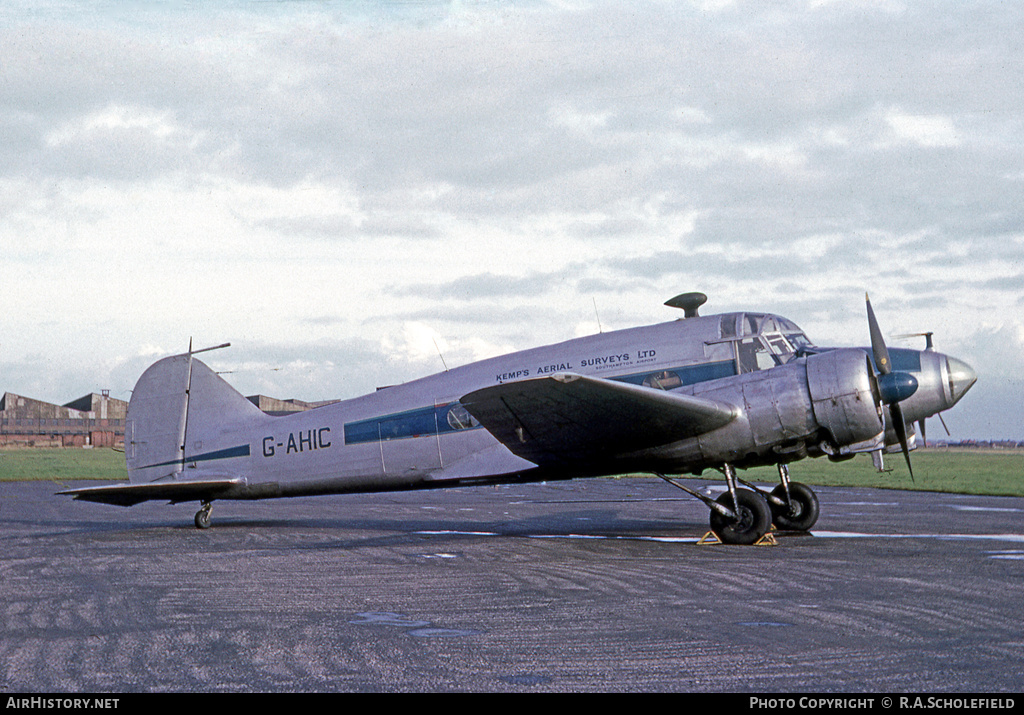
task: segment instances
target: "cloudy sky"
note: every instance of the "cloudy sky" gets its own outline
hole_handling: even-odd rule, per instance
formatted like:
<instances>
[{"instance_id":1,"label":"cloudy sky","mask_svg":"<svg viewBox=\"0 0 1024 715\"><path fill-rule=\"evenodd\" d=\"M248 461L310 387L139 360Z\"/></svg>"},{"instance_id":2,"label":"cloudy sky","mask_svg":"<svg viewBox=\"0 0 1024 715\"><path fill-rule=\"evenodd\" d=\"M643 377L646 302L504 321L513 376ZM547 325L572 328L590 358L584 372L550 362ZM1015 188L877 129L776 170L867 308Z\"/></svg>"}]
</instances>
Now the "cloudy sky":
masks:
<instances>
[{"instance_id":1,"label":"cloudy sky","mask_svg":"<svg viewBox=\"0 0 1024 715\"><path fill-rule=\"evenodd\" d=\"M849 0L657 2L47 2L9 0L0 7L0 389L60 403L105 387L123 400L150 361L195 346L234 344L206 359L242 392L312 400L352 396L441 370L477 359L598 331L649 324L678 317L661 303L677 293L699 289L711 297L704 313L748 309L778 312L800 324L819 345L866 345L865 290L892 345L918 347L898 333L935 330L936 347L974 365L980 382L946 419L956 438L1024 438L1024 44L1024 4L1010 2Z\"/></svg>"}]
</instances>

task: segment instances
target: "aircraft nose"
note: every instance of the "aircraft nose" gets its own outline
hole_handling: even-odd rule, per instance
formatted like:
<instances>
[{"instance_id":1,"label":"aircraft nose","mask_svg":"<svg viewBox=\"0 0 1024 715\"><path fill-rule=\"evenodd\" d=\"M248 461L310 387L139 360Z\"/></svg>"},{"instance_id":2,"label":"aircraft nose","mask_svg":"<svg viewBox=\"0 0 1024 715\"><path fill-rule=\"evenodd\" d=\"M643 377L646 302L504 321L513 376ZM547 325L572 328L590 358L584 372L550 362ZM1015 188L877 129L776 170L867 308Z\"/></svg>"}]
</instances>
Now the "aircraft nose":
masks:
<instances>
[{"instance_id":1,"label":"aircraft nose","mask_svg":"<svg viewBox=\"0 0 1024 715\"><path fill-rule=\"evenodd\" d=\"M977 374L971 367L962 361L952 357L948 357L949 375L949 384L951 396L951 402L950 407L958 402L969 389L973 386L977 379Z\"/></svg>"}]
</instances>

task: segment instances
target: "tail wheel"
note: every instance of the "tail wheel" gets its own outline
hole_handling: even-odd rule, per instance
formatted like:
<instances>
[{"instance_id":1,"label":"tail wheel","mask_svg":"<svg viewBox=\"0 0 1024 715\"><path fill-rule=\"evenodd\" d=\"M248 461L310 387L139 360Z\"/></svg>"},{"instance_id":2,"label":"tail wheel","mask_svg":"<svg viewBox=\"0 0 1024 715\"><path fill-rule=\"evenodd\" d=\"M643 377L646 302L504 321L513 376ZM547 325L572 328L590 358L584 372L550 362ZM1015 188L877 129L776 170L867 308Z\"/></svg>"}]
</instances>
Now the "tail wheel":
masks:
<instances>
[{"instance_id":1,"label":"tail wheel","mask_svg":"<svg viewBox=\"0 0 1024 715\"><path fill-rule=\"evenodd\" d=\"M196 514L194 520L195 525L197 529L208 529L211 525L211 519L212 503L206 502Z\"/></svg>"},{"instance_id":2,"label":"tail wheel","mask_svg":"<svg viewBox=\"0 0 1024 715\"><path fill-rule=\"evenodd\" d=\"M731 492L726 492L716 501L731 510L737 510L736 519L730 519L713 510L710 516L710 527L723 543L748 545L756 542L767 533L772 521L772 515L768 503L760 494L746 489L736 490L736 500L738 504L734 504Z\"/></svg>"},{"instance_id":3,"label":"tail wheel","mask_svg":"<svg viewBox=\"0 0 1024 715\"><path fill-rule=\"evenodd\" d=\"M819 503L815 492L803 483L791 482L789 486L789 506L771 504L772 522L781 530L802 531L809 531L816 522L819 516ZM786 488L780 484L773 490L772 495L785 502L786 498Z\"/></svg>"}]
</instances>

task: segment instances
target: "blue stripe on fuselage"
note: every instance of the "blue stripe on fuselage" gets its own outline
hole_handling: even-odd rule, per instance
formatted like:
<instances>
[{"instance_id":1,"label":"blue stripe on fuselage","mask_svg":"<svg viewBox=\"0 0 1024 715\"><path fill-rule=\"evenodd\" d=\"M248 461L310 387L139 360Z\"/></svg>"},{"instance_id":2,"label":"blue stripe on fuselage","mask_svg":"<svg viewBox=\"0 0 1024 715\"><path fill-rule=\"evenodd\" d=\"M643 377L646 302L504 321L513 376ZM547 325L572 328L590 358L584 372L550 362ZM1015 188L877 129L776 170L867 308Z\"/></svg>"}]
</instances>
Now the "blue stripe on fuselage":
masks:
<instances>
[{"instance_id":1,"label":"blue stripe on fuselage","mask_svg":"<svg viewBox=\"0 0 1024 715\"><path fill-rule=\"evenodd\" d=\"M477 428L475 424L470 427L456 428L449 423L448 414L455 402L443 405L420 408L349 423L344 426L345 444L358 444L437 435ZM672 387L685 386L736 375L735 361L729 360L632 374L607 378L614 381L638 385L653 377L665 380L663 376L670 373L678 378L680 382Z\"/></svg>"},{"instance_id":2,"label":"blue stripe on fuselage","mask_svg":"<svg viewBox=\"0 0 1024 715\"><path fill-rule=\"evenodd\" d=\"M183 463L181 461L192 463L250 456L250 446L246 444L222 450L187 457L183 460L177 459L144 466L138 469L146 469L154 467L169 466Z\"/></svg>"}]
</instances>

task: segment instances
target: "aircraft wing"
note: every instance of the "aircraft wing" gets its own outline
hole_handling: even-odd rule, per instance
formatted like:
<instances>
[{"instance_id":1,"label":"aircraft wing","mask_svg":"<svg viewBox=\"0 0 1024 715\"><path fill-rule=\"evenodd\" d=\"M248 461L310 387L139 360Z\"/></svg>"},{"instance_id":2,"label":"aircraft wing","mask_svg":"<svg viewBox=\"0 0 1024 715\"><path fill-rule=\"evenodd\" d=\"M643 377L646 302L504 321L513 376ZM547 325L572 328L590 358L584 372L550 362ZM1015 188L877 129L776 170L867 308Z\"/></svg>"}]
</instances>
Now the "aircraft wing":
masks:
<instances>
[{"instance_id":1,"label":"aircraft wing","mask_svg":"<svg viewBox=\"0 0 1024 715\"><path fill-rule=\"evenodd\" d=\"M491 386L465 395L459 400L476 419L514 454L540 465L584 463L654 447L699 435L721 427L735 419L739 412L735 406L709 399L679 394L603 379L570 373Z\"/></svg>"},{"instance_id":2,"label":"aircraft wing","mask_svg":"<svg viewBox=\"0 0 1024 715\"><path fill-rule=\"evenodd\" d=\"M57 492L61 495L72 495L75 499L124 506L130 506L149 500L167 500L173 503L188 501L199 501L217 498L234 489L243 485L243 479L231 479L154 482L145 484L125 483L73 489Z\"/></svg>"}]
</instances>

